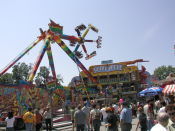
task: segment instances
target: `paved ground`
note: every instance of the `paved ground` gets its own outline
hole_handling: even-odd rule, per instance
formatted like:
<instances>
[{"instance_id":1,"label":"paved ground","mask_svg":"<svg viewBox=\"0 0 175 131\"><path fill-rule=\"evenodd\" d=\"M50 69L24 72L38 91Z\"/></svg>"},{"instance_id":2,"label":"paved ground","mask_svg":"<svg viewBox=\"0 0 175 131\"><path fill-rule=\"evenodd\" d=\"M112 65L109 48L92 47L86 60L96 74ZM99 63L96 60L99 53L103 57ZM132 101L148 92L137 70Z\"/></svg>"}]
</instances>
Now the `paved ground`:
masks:
<instances>
[{"instance_id":1,"label":"paved ground","mask_svg":"<svg viewBox=\"0 0 175 131\"><path fill-rule=\"evenodd\" d=\"M72 131L72 126L67 126L67 129L66 127L62 128L58 128L54 130L56 131ZM135 131L137 123L138 123L138 120L137 119L133 119L132 124L132 131ZM107 131L106 127L102 124L101 128L100 126L100 131ZM119 131L121 131L121 129L119 126ZM76 131L75 129L74 131ZM139 129L138 131L140 131Z\"/></svg>"},{"instance_id":2,"label":"paved ground","mask_svg":"<svg viewBox=\"0 0 175 131\"><path fill-rule=\"evenodd\" d=\"M69 126L64 127L60 128L57 128L52 131L72 131L72 126L71 125ZM138 120L137 119L133 119L132 124L132 131L135 131ZM100 126L100 131L107 131L106 127L103 125L103 122L101 128ZM5 131L5 127L0 127L0 131ZM120 127L119 126L119 131L121 131ZM45 131L47 130L43 130L41 131ZM74 131L76 131L75 129ZM139 129L138 131L140 131Z\"/></svg>"}]
</instances>

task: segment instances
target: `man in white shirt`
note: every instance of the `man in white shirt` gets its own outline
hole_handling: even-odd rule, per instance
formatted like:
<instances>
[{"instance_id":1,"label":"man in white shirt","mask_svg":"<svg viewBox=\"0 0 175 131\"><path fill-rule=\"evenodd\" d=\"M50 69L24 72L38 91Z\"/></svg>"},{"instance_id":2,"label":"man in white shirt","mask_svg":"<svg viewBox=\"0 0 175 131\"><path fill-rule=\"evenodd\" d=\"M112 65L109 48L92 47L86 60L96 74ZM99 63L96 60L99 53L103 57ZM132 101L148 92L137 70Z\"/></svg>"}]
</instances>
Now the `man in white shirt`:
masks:
<instances>
[{"instance_id":1,"label":"man in white shirt","mask_svg":"<svg viewBox=\"0 0 175 131\"><path fill-rule=\"evenodd\" d=\"M8 112L8 116L5 120L7 123L6 130L9 131L14 131L14 126L15 118L13 116L13 112Z\"/></svg>"},{"instance_id":2,"label":"man in white shirt","mask_svg":"<svg viewBox=\"0 0 175 131\"><path fill-rule=\"evenodd\" d=\"M158 124L157 124L151 128L151 131L168 131L167 128L167 127L169 120L169 115L167 113L163 112L159 113L158 112L157 121L158 119Z\"/></svg>"},{"instance_id":3,"label":"man in white shirt","mask_svg":"<svg viewBox=\"0 0 175 131\"><path fill-rule=\"evenodd\" d=\"M92 107L93 108L90 112L90 116L91 126L95 131L100 131L101 122L100 117L101 119L101 112L97 109L97 105L95 104L93 104Z\"/></svg>"},{"instance_id":4,"label":"man in white shirt","mask_svg":"<svg viewBox=\"0 0 175 131\"><path fill-rule=\"evenodd\" d=\"M166 112L165 109L166 104L163 100L163 102L161 102L161 108L160 108L158 113L162 112Z\"/></svg>"},{"instance_id":5,"label":"man in white shirt","mask_svg":"<svg viewBox=\"0 0 175 131\"><path fill-rule=\"evenodd\" d=\"M43 115L45 120L46 126L46 130L52 130L52 115L51 111L49 107L47 107L46 110Z\"/></svg>"},{"instance_id":6,"label":"man in white shirt","mask_svg":"<svg viewBox=\"0 0 175 131\"><path fill-rule=\"evenodd\" d=\"M107 105L106 107L103 103L102 108L100 111L102 114L103 118L103 122L106 122L107 113L106 112Z\"/></svg>"},{"instance_id":7,"label":"man in white shirt","mask_svg":"<svg viewBox=\"0 0 175 131\"><path fill-rule=\"evenodd\" d=\"M113 107L115 110L115 112L113 113L117 114L118 112L118 106L115 102L113 105Z\"/></svg>"}]
</instances>

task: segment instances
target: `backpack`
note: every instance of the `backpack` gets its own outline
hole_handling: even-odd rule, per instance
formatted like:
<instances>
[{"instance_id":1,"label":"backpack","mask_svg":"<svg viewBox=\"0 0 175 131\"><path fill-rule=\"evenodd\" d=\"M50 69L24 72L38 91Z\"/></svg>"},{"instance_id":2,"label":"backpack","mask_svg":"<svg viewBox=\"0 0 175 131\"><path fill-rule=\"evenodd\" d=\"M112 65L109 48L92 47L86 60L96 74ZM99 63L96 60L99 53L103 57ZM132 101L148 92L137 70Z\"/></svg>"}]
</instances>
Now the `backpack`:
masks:
<instances>
[{"instance_id":1,"label":"backpack","mask_svg":"<svg viewBox=\"0 0 175 131\"><path fill-rule=\"evenodd\" d=\"M119 120L116 115L112 114L111 114L109 115L108 115L106 119L109 124L110 124L112 125L108 128L112 128L116 126L117 126L117 121L119 121Z\"/></svg>"}]
</instances>

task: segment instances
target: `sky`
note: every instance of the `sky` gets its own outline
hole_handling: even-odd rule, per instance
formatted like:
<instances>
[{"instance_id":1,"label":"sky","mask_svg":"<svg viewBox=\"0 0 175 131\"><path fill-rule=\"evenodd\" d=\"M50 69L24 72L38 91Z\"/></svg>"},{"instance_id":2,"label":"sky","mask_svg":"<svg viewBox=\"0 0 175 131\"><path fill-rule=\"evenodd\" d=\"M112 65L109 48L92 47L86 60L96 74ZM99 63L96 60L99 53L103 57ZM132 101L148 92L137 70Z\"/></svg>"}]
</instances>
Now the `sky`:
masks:
<instances>
[{"instance_id":1,"label":"sky","mask_svg":"<svg viewBox=\"0 0 175 131\"><path fill-rule=\"evenodd\" d=\"M77 36L77 35L74 29L77 25L83 24L87 25L92 24L99 29L99 34L92 31L89 32L86 38L89 39L95 39L99 36L102 36L102 48L97 49L95 44L87 43L86 45L88 52L97 51L97 55L89 60L85 60L85 57L79 60L88 68L92 65L96 65L101 64L101 61L106 60L113 60L113 62L120 62L138 59L148 60L150 62L144 63L139 63L139 65L144 65L151 74L152 74L156 68L163 65L168 66L168 65L175 66L175 55L173 47L175 43L175 7L174 9L175 1L173 0L0 0L0 33L1 39L0 44L1 48L0 55L0 69L2 69L23 51L27 47L34 41L35 41L40 34L39 29L47 30L48 28L49 19L51 19L58 23L64 27L63 32L64 34ZM63 85L67 85L71 81L72 77L77 76L79 73L77 66L64 52L57 44L52 44L52 50L56 71L56 72L62 76L64 81ZM34 64L44 42L40 42L28 53L18 62L32 63ZM45 55L40 65L49 67L47 56ZM63 41L73 50L75 49L69 45L69 41Z\"/></svg>"}]
</instances>

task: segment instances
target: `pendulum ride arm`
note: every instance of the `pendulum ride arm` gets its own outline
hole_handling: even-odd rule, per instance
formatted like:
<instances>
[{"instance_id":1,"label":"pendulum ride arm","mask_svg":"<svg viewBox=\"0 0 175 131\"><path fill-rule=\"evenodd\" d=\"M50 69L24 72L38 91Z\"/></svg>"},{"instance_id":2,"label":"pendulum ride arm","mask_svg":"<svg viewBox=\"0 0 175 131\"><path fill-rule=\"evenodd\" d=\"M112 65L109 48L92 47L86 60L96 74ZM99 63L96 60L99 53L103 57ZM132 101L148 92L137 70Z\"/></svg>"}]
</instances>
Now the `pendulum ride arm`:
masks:
<instances>
[{"instance_id":1,"label":"pendulum ride arm","mask_svg":"<svg viewBox=\"0 0 175 131\"><path fill-rule=\"evenodd\" d=\"M56 82L56 74L54 64L52 53L51 47L50 43L47 48L47 55L49 60L49 64L51 68L53 77L53 78ZM47 41L49 41L48 39Z\"/></svg>"},{"instance_id":2,"label":"pendulum ride arm","mask_svg":"<svg viewBox=\"0 0 175 131\"><path fill-rule=\"evenodd\" d=\"M88 55L87 52L86 48L84 44L82 44L82 47L86 55Z\"/></svg>"},{"instance_id":3,"label":"pendulum ride arm","mask_svg":"<svg viewBox=\"0 0 175 131\"><path fill-rule=\"evenodd\" d=\"M75 29L77 33L80 38L80 40L77 45L74 51L75 52L77 52L80 46L81 45L85 54L86 54L86 59L89 59L90 55L92 58L92 54L88 55L86 48L84 44L84 42L88 41L89 42L93 42L95 41L90 41L89 39L89 41L84 39L88 33L91 28L94 32L98 32L98 29L92 25L90 24L89 24L87 29L85 31L81 37L80 35L80 31L77 29Z\"/></svg>"},{"instance_id":4,"label":"pendulum ride arm","mask_svg":"<svg viewBox=\"0 0 175 131\"><path fill-rule=\"evenodd\" d=\"M44 44L38 57L37 60L32 70L31 74L30 75L28 81L31 82L33 81L33 79L44 55L45 51L47 50L47 48L50 43L50 41L48 40ZM48 37L48 36L47 36ZM48 38L47 39L48 39Z\"/></svg>"},{"instance_id":5,"label":"pendulum ride arm","mask_svg":"<svg viewBox=\"0 0 175 131\"><path fill-rule=\"evenodd\" d=\"M78 48L79 50L80 44L77 44L75 48L74 52L77 52Z\"/></svg>"},{"instance_id":6,"label":"pendulum ride arm","mask_svg":"<svg viewBox=\"0 0 175 131\"><path fill-rule=\"evenodd\" d=\"M68 41L76 42L80 41L80 38L73 36L71 36L63 34L59 36L62 38L60 39L70 40Z\"/></svg>"},{"instance_id":7,"label":"pendulum ride arm","mask_svg":"<svg viewBox=\"0 0 175 131\"><path fill-rule=\"evenodd\" d=\"M44 38L40 37L35 41L22 52L20 53L18 57L17 57L10 63L0 72L0 77L2 75L10 68L19 60L27 53L38 43Z\"/></svg>"},{"instance_id":8,"label":"pendulum ride arm","mask_svg":"<svg viewBox=\"0 0 175 131\"><path fill-rule=\"evenodd\" d=\"M84 39L87 34L89 31L91 29L96 32L98 32L98 28L97 30L93 25L89 24L88 27L84 33L83 32L82 38Z\"/></svg>"},{"instance_id":9,"label":"pendulum ride arm","mask_svg":"<svg viewBox=\"0 0 175 131\"><path fill-rule=\"evenodd\" d=\"M79 60L75 55L67 46L60 38L59 36L53 35L53 39L65 52L76 64L80 67L85 74L89 77L91 81L97 84L98 84L96 80L97 79L94 79L92 75L90 73L85 67Z\"/></svg>"},{"instance_id":10,"label":"pendulum ride arm","mask_svg":"<svg viewBox=\"0 0 175 131\"><path fill-rule=\"evenodd\" d=\"M88 27L85 31L81 37L81 40L77 43L80 43L76 45L78 46L75 47L74 53L75 52L79 49L81 42L83 45L83 39L85 38L91 27L92 26L88 26ZM84 52L87 53L87 52L88 51ZM83 49L84 51L84 48Z\"/></svg>"}]
</instances>

